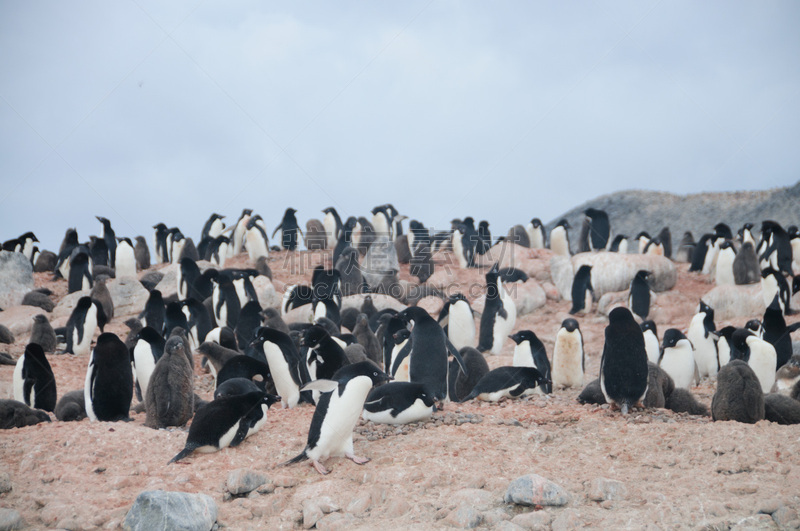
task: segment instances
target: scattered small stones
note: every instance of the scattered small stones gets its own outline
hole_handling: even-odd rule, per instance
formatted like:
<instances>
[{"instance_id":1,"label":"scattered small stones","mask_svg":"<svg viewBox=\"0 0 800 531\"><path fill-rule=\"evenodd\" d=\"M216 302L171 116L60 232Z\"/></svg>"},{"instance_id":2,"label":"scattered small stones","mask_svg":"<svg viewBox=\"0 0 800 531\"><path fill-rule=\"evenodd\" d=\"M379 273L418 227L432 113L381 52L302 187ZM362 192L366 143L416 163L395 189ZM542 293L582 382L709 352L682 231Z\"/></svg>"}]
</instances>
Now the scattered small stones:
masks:
<instances>
[{"instance_id":1,"label":"scattered small stones","mask_svg":"<svg viewBox=\"0 0 800 531\"><path fill-rule=\"evenodd\" d=\"M446 412L441 414L436 414L429 420L401 425L377 424L361 420L359 424L355 429L355 432L363 436L369 441L374 441L386 438L403 435L407 435L421 429L428 429L432 427L439 427L445 425L460 425L468 423L475 424L482 423L484 419L483 415L472 413ZM511 425L522 425L520 424L508 424Z\"/></svg>"},{"instance_id":2,"label":"scattered small stones","mask_svg":"<svg viewBox=\"0 0 800 531\"><path fill-rule=\"evenodd\" d=\"M570 502L571 497L562 487L551 481L543 477L536 474L529 474L514 480L509 486L504 498L505 503L515 503L521 505L533 506L537 505L548 506L563 506Z\"/></svg>"},{"instance_id":3,"label":"scattered small stones","mask_svg":"<svg viewBox=\"0 0 800 531\"><path fill-rule=\"evenodd\" d=\"M583 527L583 523L580 517L580 513L575 509L568 508L559 512L555 519L553 519L551 527L552 531L566 531Z\"/></svg>"},{"instance_id":4,"label":"scattered small stones","mask_svg":"<svg viewBox=\"0 0 800 531\"><path fill-rule=\"evenodd\" d=\"M169 492L161 490L145 491L139 494L130 510L127 514L123 523L123 528L127 530L174 529L201 530L210 531L217 520L217 505L210 496L203 494L193 494L181 492Z\"/></svg>"}]
</instances>

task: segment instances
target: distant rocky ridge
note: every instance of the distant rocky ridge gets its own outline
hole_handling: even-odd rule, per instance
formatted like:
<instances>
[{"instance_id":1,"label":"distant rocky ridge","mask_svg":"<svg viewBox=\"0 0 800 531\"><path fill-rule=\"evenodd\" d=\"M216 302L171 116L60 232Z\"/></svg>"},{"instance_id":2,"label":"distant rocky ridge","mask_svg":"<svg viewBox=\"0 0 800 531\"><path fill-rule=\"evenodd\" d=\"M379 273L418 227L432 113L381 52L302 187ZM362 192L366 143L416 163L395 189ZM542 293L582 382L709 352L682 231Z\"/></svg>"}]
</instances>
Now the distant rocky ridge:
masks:
<instances>
[{"instance_id":1,"label":"distant rocky ridge","mask_svg":"<svg viewBox=\"0 0 800 531\"><path fill-rule=\"evenodd\" d=\"M665 226L669 227L672 235L673 247L679 243L685 231L691 231L696 241L704 232L712 232L713 226L720 222L728 224L734 233L746 222L752 222L758 231L762 220L771 219L785 226L800 225L800 180L792 186L761 191L707 192L688 195L678 195L665 192L634 190L617 192L599 197L574 208L546 224L548 233L562 218L566 218L571 226L569 239L575 251L586 208L592 207L608 212L611 228L611 238L618 234L625 234L632 240L642 231L646 231L654 238Z\"/></svg>"}]
</instances>

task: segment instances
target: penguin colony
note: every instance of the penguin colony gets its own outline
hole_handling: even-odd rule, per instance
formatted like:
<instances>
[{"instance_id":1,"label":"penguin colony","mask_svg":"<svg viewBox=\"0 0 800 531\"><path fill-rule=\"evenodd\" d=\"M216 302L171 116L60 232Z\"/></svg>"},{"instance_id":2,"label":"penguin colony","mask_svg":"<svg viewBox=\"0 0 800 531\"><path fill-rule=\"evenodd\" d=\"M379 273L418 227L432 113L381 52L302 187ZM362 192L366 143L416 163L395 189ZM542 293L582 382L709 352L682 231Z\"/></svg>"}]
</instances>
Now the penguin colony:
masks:
<instances>
[{"instance_id":1,"label":"penguin colony","mask_svg":"<svg viewBox=\"0 0 800 531\"><path fill-rule=\"evenodd\" d=\"M427 420L448 402L479 400L492 402L586 386L578 399L583 403L608 403L623 414L640 407L667 407L678 412L709 414L689 390L705 377L717 381L710 412L714 420L789 422L800 417L800 357L792 355L791 335L800 324L787 325L785 317L795 312L800 240L797 229L764 220L758 237L749 223L735 234L722 222L695 242L687 232L674 256L688 264L688 270L726 286L760 282L766 312L740 327L715 328L714 309L703 300L684 330L668 328L659 340L656 323L647 320L657 296L650 284L654 272L639 269L630 278L626 305L610 309L598 379L586 378L584 345L578 318L566 317L558 329L537 331L553 342L552 356L535 331L517 328L513 285L529 280L524 270L501 266L490 257L493 245L503 241L534 249L549 248L553 255L572 257L568 223L562 219L548 236L539 218L515 227L493 244L487 221L454 218L448 231L432 231L414 219L403 232L404 217L390 204L374 207L372 217L342 218L333 206L325 209L322 221L310 220L304 234L291 207L269 237L263 218L247 208L229 228L221 215L213 213L203 227L197 245L179 229L160 223L153 226L152 255L145 237L117 237L108 218L98 217L103 233L81 244L76 230L68 228L58 253L39 252L32 231L4 243L3 250L20 253L39 271L49 271L66 283L69 293L81 292L65 327L53 330L46 316L37 314L31 340L14 366L13 398L29 407L54 413L60 421L128 421L134 395L150 429L189 425L186 443L169 463L203 452L237 446L266 425L268 408L315 407L305 447L285 465L308 460L319 473L327 474L326 459L342 456L362 465L370 459L356 455L352 435L359 418L375 423L400 424ZM310 252L323 251L323 261L310 272L309 284L287 285L279 308L261 306L256 287L260 275L271 278L270 253L298 251L303 243ZM125 322L132 330L125 340L103 329L114 316L113 300L106 285L109 278L138 276L151 293L137 318ZM473 310L476 294L444 293L424 284L442 264L445 250L455 258L444 265L485 271L482 311ZM583 253L628 253L628 237L614 234L607 213L588 208L577 246ZM59 394L47 356L55 351L87 360L85 388ZM571 315L596 314L595 270L585 264L574 272ZM667 227L654 238L641 231L630 251L672 259L671 237ZM157 288L160 273L148 279L151 257L156 264L176 264L176 293L165 297ZM377 308L367 294L358 306L343 306L343 296L372 293L387 294L407 303L405 309ZM214 376L214 398L207 403L195 393L195 364ZM407 263L423 294L415 298L400 288L397 263ZM487 358L513 344L513 364L489 369ZM443 300L437 316L415 303L429 295ZM245 252L251 268L225 268L226 261ZM378 259L388 262L389 268L369 268Z\"/></svg>"}]
</instances>

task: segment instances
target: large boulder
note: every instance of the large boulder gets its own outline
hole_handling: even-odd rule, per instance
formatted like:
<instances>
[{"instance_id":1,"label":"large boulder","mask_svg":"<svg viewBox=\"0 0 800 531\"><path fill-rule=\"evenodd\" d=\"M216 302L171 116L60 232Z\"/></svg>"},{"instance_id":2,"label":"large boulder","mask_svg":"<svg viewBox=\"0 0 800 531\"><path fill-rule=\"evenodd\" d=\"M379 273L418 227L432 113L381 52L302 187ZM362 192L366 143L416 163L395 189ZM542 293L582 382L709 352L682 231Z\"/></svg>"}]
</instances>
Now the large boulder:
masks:
<instances>
[{"instance_id":1,"label":"large boulder","mask_svg":"<svg viewBox=\"0 0 800 531\"><path fill-rule=\"evenodd\" d=\"M211 530L216 522L217 518L217 505L209 495L157 490L143 492L138 495L133 505L127 514L121 527L126 530L175 529L205 531Z\"/></svg>"},{"instance_id":2,"label":"large boulder","mask_svg":"<svg viewBox=\"0 0 800 531\"><path fill-rule=\"evenodd\" d=\"M25 294L34 289L33 268L29 260L21 253L6 251L0 251L0 308L4 309L7 308L20 305Z\"/></svg>"},{"instance_id":3,"label":"large boulder","mask_svg":"<svg viewBox=\"0 0 800 531\"><path fill-rule=\"evenodd\" d=\"M715 287L701 297L703 301L714 309L716 321L728 320L738 318L750 318L763 315L765 310L761 287L758 283L753 285L723 285Z\"/></svg>"},{"instance_id":4,"label":"large boulder","mask_svg":"<svg viewBox=\"0 0 800 531\"><path fill-rule=\"evenodd\" d=\"M660 292L672 289L677 281L677 270L674 263L670 259L656 255L624 254L609 252L599 252L595 253L580 253L571 257L568 266L567 261L551 258L551 275L562 297L566 300L571 300L571 291L573 274L583 265L592 265L592 285L594 289L596 299L602 297L605 293L623 291L629 289L631 281L639 270L651 271L650 287L653 291Z\"/></svg>"},{"instance_id":5,"label":"large boulder","mask_svg":"<svg viewBox=\"0 0 800 531\"><path fill-rule=\"evenodd\" d=\"M123 277L109 280L106 284L114 304L114 308L115 316L119 317L130 315L136 315L142 311L149 297L150 293L137 279L130 277Z\"/></svg>"}]
</instances>

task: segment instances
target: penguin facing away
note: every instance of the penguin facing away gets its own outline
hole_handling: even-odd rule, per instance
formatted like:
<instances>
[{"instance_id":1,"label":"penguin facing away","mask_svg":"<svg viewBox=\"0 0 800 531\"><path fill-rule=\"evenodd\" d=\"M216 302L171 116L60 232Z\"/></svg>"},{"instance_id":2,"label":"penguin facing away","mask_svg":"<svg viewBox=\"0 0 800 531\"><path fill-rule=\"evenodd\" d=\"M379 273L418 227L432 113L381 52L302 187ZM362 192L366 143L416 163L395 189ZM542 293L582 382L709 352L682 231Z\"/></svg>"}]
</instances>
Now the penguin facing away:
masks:
<instances>
[{"instance_id":1,"label":"penguin facing away","mask_svg":"<svg viewBox=\"0 0 800 531\"><path fill-rule=\"evenodd\" d=\"M648 280L651 274L647 271L639 270L631 281L628 305L633 314L637 316L642 320L646 320L650 310L651 298L651 290Z\"/></svg>"},{"instance_id":2,"label":"penguin facing away","mask_svg":"<svg viewBox=\"0 0 800 531\"><path fill-rule=\"evenodd\" d=\"M605 342L601 360L600 381L602 391L608 403L618 405L623 415L627 414L628 410L642 401L647 391L648 381L647 355L645 349L643 336L630 311L622 306L612 310L609 315L609 324L605 330Z\"/></svg>"},{"instance_id":3,"label":"penguin facing away","mask_svg":"<svg viewBox=\"0 0 800 531\"><path fill-rule=\"evenodd\" d=\"M302 235L302 231L299 226L295 216L296 210L290 207L286 209L283 219L273 232L272 237L274 238L278 231L281 230L281 244L283 249L292 251L296 250L299 237L298 234Z\"/></svg>"},{"instance_id":4,"label":"penguin facing away","mask_svg":"<svg viewBox=\"0 0 800 531\"><path fill-rule=\"evenodd\" d=\"M719 421L730 420L753 424L764 418L765 414L764 398L758 378L750 367L743 360L733 360L720 369L717 380L717 387L712 399L711 411L713 421Z\"/></svg>"},{"instance_id":5,"label":"penguin facing away","mask_svg":"<svg viewBox=\"0 0 800 531\"><path fill-rule=\"evenodd\" d=\"M103 333L98 338L95 348L92 352L86 376L84 390L85 404L87 415L92 421L107 421L128 420L133 393L133 379L129 353L125 345L114 333Z\"/></svg>"},{"instance_id":6,"label":"penguin facing away","mask_svg":"<svg viewBox=\"0 0 800 531\"><path fill-rule=\"evenodd\" d=\"M358 456L354 453L353 440L353 430L359 418L368 395L373 386L392 379L369 361L349 365L342 368L334 374L332 380L317 380L309 383L303 388L317 390L322 393L312 418L306 446L301 453L283 464L288 465L309 459L316 470L325 476L330 471L321 463L330 457L343 456L358 464L366 464L370 459Z\"/></svg>"}]
</instances>

